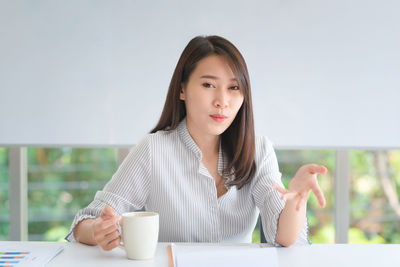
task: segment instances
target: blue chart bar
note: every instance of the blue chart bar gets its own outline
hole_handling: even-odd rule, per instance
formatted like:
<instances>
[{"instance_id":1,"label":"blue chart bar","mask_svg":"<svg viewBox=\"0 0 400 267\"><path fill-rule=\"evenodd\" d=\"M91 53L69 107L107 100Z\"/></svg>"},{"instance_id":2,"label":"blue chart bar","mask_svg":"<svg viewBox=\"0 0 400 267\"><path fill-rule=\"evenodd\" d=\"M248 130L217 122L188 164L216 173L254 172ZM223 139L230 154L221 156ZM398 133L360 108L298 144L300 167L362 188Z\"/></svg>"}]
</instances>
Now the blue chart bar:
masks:
<instances>
[{"instance_id":1,"label":"blue chart bar","mask_svg":"<svg viewBox=\"0 0 400 267\"><path fill-rule=\"evenodd\" d=\"M22 255L29 254L29 252L0 252L0 258L1 256L2 255Z\"/></svg>"}]
</instances>

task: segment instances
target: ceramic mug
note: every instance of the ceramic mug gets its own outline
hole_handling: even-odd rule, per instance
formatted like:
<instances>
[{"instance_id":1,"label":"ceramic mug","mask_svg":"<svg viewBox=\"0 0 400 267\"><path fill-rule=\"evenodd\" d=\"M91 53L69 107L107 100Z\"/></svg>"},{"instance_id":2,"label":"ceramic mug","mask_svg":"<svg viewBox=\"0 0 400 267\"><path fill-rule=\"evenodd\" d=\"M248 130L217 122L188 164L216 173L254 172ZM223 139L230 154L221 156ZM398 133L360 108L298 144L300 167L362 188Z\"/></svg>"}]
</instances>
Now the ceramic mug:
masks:
<instances>
[{"instance_id":1,"label":"ceramic mug","mask_svg":"<svg viewBox=\"0 0 400 267\"><path fill-rule=\"evenodd\" d=\"M140 260L151 259L153 258L155 253L158 241L159 225L159 217L158 213L142 211L143 212L133 212L123 213L120 223L121 227L121 242L120 247L124 249L126 252L128 259Z\"/></svg>"}]
</instances>

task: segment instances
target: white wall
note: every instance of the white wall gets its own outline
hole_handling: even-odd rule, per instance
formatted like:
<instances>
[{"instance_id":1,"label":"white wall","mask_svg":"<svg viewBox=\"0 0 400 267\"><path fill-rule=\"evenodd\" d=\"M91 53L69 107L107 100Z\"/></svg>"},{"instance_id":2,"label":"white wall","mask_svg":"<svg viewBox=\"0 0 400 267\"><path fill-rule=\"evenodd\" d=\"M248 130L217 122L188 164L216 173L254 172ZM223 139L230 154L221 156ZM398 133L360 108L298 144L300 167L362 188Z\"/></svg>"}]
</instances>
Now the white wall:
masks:
<instances>
[{"instance_id":1,"label":"white wall","mask_svg":"<svg viewBox=\"0 0 400 267\"><path fill-rule=\"evenodd\" d=\"M0 1L0 145L60 145L95 146L135 144L154 126L160 115L172 73L181 52L190 39L199 34L219 34L231 40L242 52L247 61L251 78L257 133L269 136L278 148L400 148L400 87L400 1L362 0L319 1L315 0L285 1L127 1L81 0L65 1Z\"/></svg>"}]
</instances>

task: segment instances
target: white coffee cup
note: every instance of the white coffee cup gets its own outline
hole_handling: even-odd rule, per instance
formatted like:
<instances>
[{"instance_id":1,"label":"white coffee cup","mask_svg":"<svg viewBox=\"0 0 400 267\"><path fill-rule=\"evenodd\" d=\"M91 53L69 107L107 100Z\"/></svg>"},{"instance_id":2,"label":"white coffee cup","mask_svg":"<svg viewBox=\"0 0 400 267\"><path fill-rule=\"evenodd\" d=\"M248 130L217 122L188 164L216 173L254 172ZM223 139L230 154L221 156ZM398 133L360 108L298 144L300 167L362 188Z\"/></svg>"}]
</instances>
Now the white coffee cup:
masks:
<instances>
[{"instance_id":1,"label":"white coffee cup","mask_svg":"<svg viewBox=\"0 0 400 267\"><path fill-rule=\"evenodd\" d=\"M140 260L151 259L153 258L156 250L158 240L159 226L159 217L158 213L152 212L130 212L126 213L123 213L120 223L122 232L121 237L123 243L119 246L126 251L128 259Z\"/></svg>"}]
</instances>

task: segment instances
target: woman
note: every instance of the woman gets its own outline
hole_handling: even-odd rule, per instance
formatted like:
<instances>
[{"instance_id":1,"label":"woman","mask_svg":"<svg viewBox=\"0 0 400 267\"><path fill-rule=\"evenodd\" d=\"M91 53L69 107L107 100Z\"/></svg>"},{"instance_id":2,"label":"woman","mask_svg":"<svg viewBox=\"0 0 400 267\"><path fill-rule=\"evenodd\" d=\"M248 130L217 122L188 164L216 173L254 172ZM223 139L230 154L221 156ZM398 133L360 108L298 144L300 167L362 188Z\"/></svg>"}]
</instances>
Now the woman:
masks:
<instances>
[{"instance_id":1,"label":"woman","mask_svg":"<svg viewBox=\"0 0 400 267\"><path fill-rule=\"evenodd\" d=\"M260 212L267 243L275 245L289 246L294 243L308 243L308 231L306 219L306 203L311 190L315 193L321 205L325 206L325 200L315 176L327 172L325 167L312 164L301 167L291 181L287 191L283 186L275 154L270 141L264 137L255 137L249 76L245 61L236 47L224 38L217 36L199 37L191 40L182 53L172 77L162 115L157 125L129 154L103 190L96 193L94 201L87 207L78 212L66 240L74 240L91 245L99 245L105 250L111 250L119 245L120 239L118 228L119 215L125 212L143 209L158 212L160 217L159 242L251 242L251 236Z\"/></svg>"}]
</instances>

